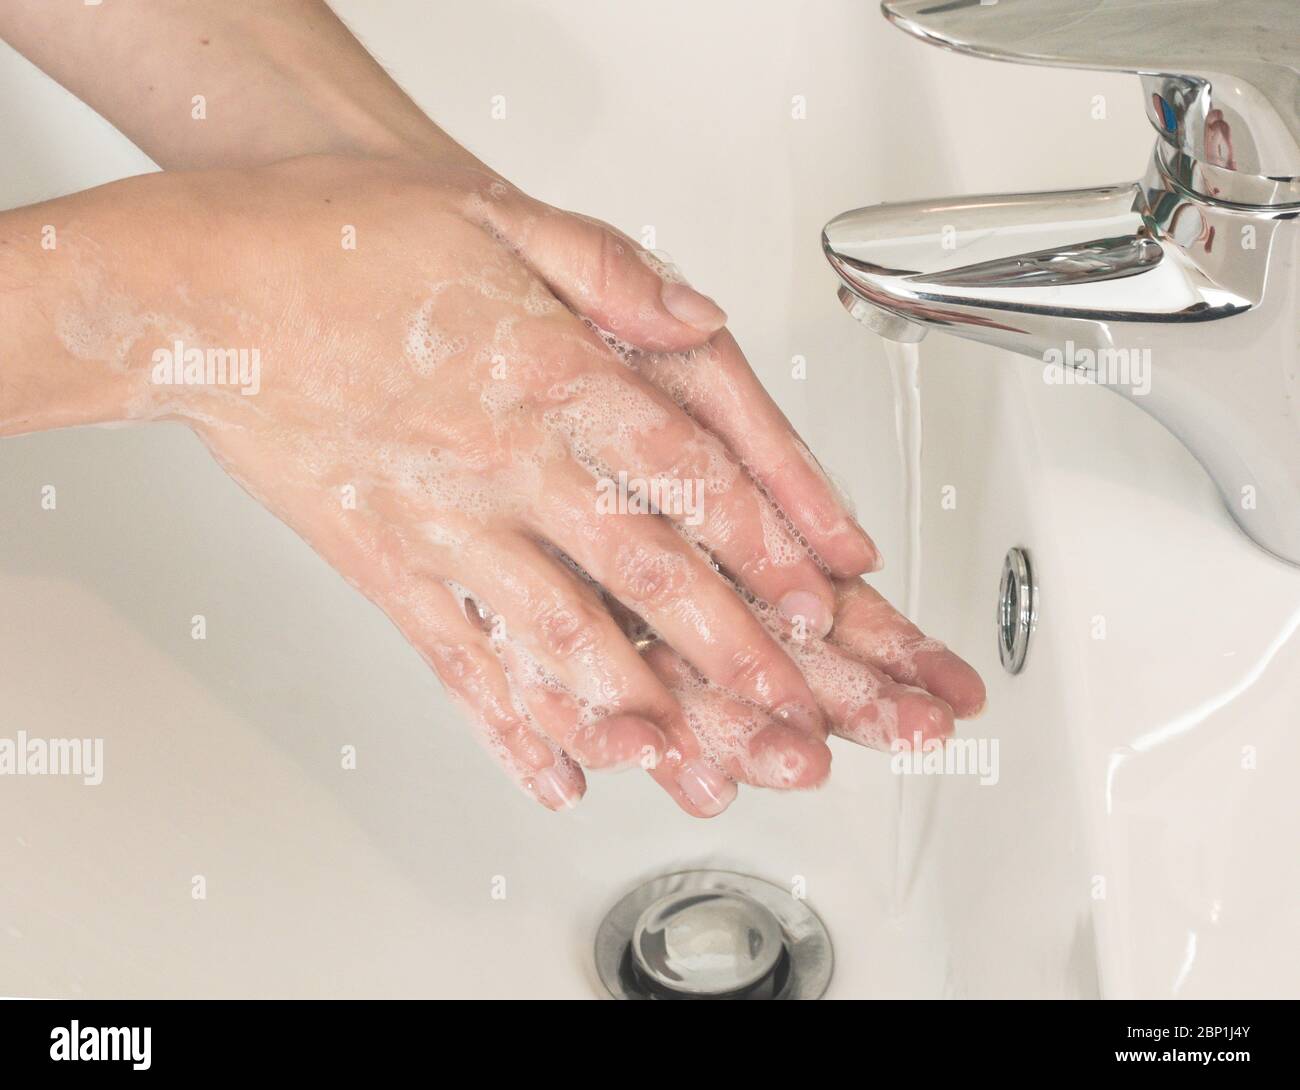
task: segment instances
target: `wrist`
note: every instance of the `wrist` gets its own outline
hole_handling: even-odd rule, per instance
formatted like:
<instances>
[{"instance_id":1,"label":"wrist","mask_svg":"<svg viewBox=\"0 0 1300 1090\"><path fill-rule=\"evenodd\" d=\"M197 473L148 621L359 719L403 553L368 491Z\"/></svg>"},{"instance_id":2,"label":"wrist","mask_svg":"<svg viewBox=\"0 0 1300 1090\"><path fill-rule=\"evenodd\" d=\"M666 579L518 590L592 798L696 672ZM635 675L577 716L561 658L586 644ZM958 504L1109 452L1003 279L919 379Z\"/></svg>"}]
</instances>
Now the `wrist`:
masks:
<instances>
[{"instance_id":1,"label":"wrist","mask_svg":"<svg viewBox=\"0 0 1300 1090\"><path fill-rule=\"evenodd\" d=\"M112 274L126 263L119 237L121 224L101 218L97 190L0 214L0 435L14 435L74 426L121 421L140 414L149 397L147 379L133 365L140 317L130 276Z\"/></svg>"}]
</instances>

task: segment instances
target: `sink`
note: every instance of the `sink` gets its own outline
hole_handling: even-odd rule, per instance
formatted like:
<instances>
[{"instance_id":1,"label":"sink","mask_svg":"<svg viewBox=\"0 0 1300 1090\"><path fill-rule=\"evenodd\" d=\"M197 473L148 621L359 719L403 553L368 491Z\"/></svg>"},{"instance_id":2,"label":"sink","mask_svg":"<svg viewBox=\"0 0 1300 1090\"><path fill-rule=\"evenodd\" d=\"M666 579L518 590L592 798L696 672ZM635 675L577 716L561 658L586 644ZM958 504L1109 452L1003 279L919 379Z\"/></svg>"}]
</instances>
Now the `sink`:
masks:
<instances>
[{"instance_id":1,"label":"sink","mask_svg":"<svg viewBox=\"0 0 1300 1090\"><path fill-rule=\"evenodd\" d=\"M971 660L989 683L989 709L963 732L999 741L999 779L894 776L887 756L837 744L830 784L807 795L749 791L709 823L684 817L638 772L592 776L588 797L571 814L544 813L499 775L414 650L294 535L242 493L180 426L65 431L0 442L0 736L102 737L105 777L98 787L61 777L0 777L0 992L47 997L428 996L451 998L590 998L604 994L591 955L599 922L628 893L656 876L687 870L737 871L807 898L835 947L828 998L1295 996L1300 973L1296 706L1300 705L1300 574L1252 545L1232 523L1203 470L1156 421L1104 389L1047 385L1033 362L936 334L920 346L925 429L920 622ZM643 231L724 304L761 377L844 485L888 558L876 585L898 597L904 545L884 350L843 314L817 243L822 223L857 200L1057 187L1130 176L1149 155L1150 137L1128 77L988 65L908 41L867 5L841 0L794 23L781 3L706 6L665 0L653 22L595 0L556 5L488 0L432 15L418 0L350 1L333 5L451 131L537 196ZM0 116L0 144L43 149L0 161L0 204L23 203L150 167L126 142L0 48L0 90L31 108ZM1013 678L999 665L995 627L999 572L1011 546L1031 554L1041 603L1024 670ZM511 19L488 61L463 49L430 66L429 40L475 40ZM608 43L631 34L658 63L652 104L644 80ZM734 141L722 150L703 100L729 110ZM556 161L554 119L573 128L575 154ZM512 119L493 122L483 104L504 88ZM573 83L554 81L541 56L562 57ZM649 161L643 133L673 116ZM773 42L772 64L752 65L753 42ZM793 94L807 98L806 120L790 120ZM53 484L58 506L43 510L40 490ZM885 93L909 109L879 110Z\"/></svg>"}]
</instances>

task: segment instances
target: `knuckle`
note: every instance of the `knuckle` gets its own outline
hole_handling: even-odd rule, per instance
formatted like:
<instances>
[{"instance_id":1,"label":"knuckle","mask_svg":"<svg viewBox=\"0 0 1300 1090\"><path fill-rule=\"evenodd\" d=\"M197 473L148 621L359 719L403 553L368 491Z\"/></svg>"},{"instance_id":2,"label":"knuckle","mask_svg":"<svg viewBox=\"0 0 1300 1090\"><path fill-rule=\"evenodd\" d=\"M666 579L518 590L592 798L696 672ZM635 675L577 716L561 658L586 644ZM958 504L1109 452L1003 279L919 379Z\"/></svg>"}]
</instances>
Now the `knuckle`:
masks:
<instances>
[{"instance_id":1,"label":"knuckle","mask_svg":"<svg viewBox=\"0 0 1300 1090\"><path fill-rule=\"evenodd\" d=\"M679 598L694 582L694 574L689 559L683 552L644 541L625 541L617 547L614 558L614 580L634 603L641 605L658 603Z\"/></svg>"},{"instance_id":2,"label":"knuckle","mask_svg":"<svg viewBox=\"0 0 1300 1090\"><path fill-rule=\"evenodd\" d=\"M447 687L463 692L473 689L478 669L477 657L466 645L462 645L440 643L429 648L427 653L430 662L438 676Z\"/></svg>"},{"instance_id":3,"label":"knuckle","mask_svg":"<svg viewBox=\"0 0 1300 1090\"><path fill-rule=\"evenodd\" d=\"M769 656L761 649L743 646L732 653L723 671L723 684L725 688L747 697L763 700L770 696L772 686L770 677L771 667Z\"/></svg>"},{"instance_id":4,"label":"knuckle","mask_svg":"<svg viewBox=\"0 0 1300 1090\"><path fill-rule=\"evenodd\" d=\"M471 649L444 644L440 644L428 650L426 657L444 688L455 698L464 704L483 725L501 733L516 729L518 725L512 710L503 704L488 663Z\"/></svg>"},{"instance_id":5,"label":"knuckle","mask_svg":"<svg viewBox=\"0 0 1300 1090\"><path fill-rule=\"evenodd\" d=\"M582 655L598 650L603 644L603 619L596 607L580 602L566 602L548 606L537 613L534 619L534 628L537 639L543 651L552 657L563 658Z\"/></svg>"}]
</instances>

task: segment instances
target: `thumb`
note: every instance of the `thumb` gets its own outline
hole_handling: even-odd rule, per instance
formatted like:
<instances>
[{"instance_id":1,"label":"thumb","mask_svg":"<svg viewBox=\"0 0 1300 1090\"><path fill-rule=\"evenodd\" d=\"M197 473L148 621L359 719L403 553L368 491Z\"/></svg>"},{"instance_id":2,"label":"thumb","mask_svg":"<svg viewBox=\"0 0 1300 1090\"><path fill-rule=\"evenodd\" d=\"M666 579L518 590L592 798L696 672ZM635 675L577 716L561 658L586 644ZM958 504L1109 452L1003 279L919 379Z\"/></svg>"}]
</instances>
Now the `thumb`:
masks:
<instances>
[{"instance_id":1,"label":"thumb","mask_svg":"<svg viewBox=\"0 0 1300 1090\"><path fill-rule=\"evenodd\" d=\"M653 351L676 352L700 346L726 324L726 314L712 300L685 284L676 269L604 223L541 205L517 233L509 232L522 257L540 274L557 297L576 313L636 348Z\"/></svg>"}]
</instances>

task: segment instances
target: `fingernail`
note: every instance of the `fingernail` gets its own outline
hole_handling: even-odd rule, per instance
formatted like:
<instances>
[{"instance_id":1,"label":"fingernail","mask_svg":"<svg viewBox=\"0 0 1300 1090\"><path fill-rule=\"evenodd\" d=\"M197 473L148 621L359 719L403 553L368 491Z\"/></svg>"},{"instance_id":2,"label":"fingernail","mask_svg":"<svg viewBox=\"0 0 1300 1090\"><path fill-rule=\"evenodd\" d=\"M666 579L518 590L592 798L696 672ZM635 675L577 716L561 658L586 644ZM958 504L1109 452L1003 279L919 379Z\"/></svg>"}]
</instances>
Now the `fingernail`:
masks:
<instances>
[{"instance_id":1,"label":"fingernail","mask_svg":"<svg viewBox=\"0 0 1300 1090\"><path fill-rule=\"evenodd\" d=\"M786 619L797 625L802 621L808 635L820 638L829 632L833 624L833 613L831 607L816 594L806 591L791 591L783 596L778 605L779 610Z\"/></svg>"},{"instance_id":2,"label":"fingernail","mask_svg":"<svg viewBox=\"0 0 1300 1090\"><path fill-rule=\"evenodd\" d=\"M536 772L532 780L537 799L552 810L571 810L577 806L582 796L565 780L557 767L553 765Z\"/></svg>"},{"instance_id":3,"label":"fingernail","mask_svg":"<svg viewBox=\"0 0 1300 1090\"><path fill-rule=\"evenodd\" d=\"M684 284L665 281L660 295L664 306L675 319L706 333L714 333L726 324L727 318L726 313L707 297Z\"/></svg>"},{"instance_id":4,"label":"fingernail","mask_svg":"<svg viewBox=\"0 0 1300 1090\"><path fill-rule=\"evenodd\" d=\"M773 713L778 720L807 734L824 738L826 733L822 718L814 710L795 700L778 706Z\"/></svg>"},{"instance_id":5,"label":"fingernail","mask_svg":"<svg viewBox=\"0 0 1300 1090\"><path fill-rule=\"evenodd\" d=\"M736 797L737 791L735 783L718 770L699 758L684 763L678 773L677 783L687 798L699 811L707 816L713 816L724 811Z\"/></svg>"}]
</instances>

